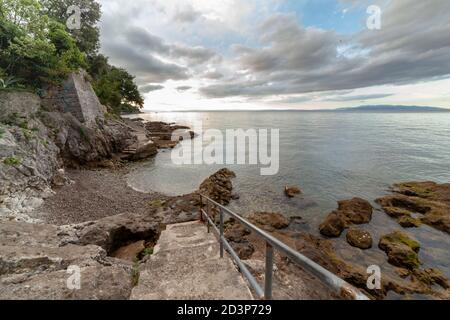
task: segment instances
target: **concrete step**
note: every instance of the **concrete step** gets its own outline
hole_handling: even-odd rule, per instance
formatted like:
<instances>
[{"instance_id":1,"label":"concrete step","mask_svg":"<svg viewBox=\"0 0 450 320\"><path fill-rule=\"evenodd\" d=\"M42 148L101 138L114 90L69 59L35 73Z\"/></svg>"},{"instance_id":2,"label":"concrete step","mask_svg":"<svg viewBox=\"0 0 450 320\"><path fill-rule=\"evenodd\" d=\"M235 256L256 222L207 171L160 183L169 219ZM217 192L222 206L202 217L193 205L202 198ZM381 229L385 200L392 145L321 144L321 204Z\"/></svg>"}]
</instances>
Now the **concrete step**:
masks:
<instances>
[{"instance_id":1,"label":"concrete step","mask_svg":"<svg viewBox=\"0 0 450 320\"><path fill-rule=\"evenodd\" d=\"M131 299L144 300L167 300L171 299L182 300L198 299L203 300L251 300L252 296L248 286L228 255L223 258L219 257L219 245L213 234L208 234L205 225L199 222L191 222L182 224L170 225L163 231L153 254L145 263L141 265L139 283L133 290Z\"/></svg>"}]
</instances>

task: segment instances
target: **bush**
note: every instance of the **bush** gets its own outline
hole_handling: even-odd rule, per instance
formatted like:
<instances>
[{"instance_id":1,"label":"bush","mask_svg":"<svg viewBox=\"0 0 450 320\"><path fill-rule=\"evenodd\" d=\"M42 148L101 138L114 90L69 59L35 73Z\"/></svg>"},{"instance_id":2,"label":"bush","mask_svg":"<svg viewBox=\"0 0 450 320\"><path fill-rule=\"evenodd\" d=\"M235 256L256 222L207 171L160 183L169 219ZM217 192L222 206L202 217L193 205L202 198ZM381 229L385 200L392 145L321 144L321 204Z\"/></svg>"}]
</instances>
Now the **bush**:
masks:
<instances>
[{"instance_id":1,"label":"bush","mask_svg":"<svg viewBox=\"0 0 450 320\"><path fill-rule=\"evenodd\" d=\"M7 157L9 158L4 159L3 163L8 166L17 166L21 165L22 161L21 159L14 157Z\"/></svg>"}]
</instances>

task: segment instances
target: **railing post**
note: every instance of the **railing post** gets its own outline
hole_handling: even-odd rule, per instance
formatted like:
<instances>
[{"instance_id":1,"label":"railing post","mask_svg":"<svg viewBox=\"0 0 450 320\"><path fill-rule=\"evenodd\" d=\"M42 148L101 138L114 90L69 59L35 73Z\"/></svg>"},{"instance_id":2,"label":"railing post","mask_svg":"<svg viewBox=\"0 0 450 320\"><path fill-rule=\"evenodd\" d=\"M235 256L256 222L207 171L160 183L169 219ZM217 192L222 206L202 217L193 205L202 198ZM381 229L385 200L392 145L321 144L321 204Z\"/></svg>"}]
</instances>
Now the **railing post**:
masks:
<instances>
[{"instance_id":1,"label":"railing post","mask_svg":"<svg viewBox=\"0 0 450 320\"><path fill-rule=\"evenodd\" d=\"M266 256L265 277L265 300L271 300L272 298L273 275L273 253L274 251L272 246L267 242L266 243Z\"/></svg>"},{"instance_id":2,"label":"railing post","mask_svg":"<svg viewBox=\"0 0 450 320\"><path fill-rule=\"evenodd\" d=\"M203 222L204 222L204 219L202 210L203 202L203 198L202 194L199 194L200 202L199 207L200 217L200 221Z\"/></svg>"},{"instance_id":3,"label":"railing post","mask_svg":"<svg viewBox=\"0 0 450 320\"><path fill-rule=\"evenodd\" d=\"M207 199L207 209L206 211L207 217L210 217L210 205L211 207L209 199ZM207 232L210 233L210 226L209 219L206 220L208 220L207 227Z\"/></svg>"},{"instance_id":4,"label":"railing post","mask_svg":"<svg viewBox=\"0 0 450 320\"><path fill-rule=\"evenodd\" d=\"M220 213L220 257L223 258L224 254L224 246L223 242L224 234L224 216L223 211L220 207L219 215Z\"/></svg>"}]
</instances>

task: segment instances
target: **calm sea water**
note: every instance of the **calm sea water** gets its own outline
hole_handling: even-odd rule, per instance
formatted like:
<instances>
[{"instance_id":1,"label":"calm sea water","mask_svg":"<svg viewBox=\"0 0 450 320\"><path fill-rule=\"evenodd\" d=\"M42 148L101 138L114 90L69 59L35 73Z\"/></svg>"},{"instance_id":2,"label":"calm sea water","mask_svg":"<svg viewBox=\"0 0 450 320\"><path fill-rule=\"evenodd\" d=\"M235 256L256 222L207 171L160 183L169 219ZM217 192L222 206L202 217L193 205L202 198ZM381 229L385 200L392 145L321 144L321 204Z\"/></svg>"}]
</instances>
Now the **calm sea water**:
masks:
<instances>
[{"instance_id":1,"label":"calm sea water","mask_svg":"<svg viewBox=\"0 0 450 320\"><path fill-rule=\"evenodd\" d=\"M441 183L450 183L450 113L368 113L312 112L194 112L190 113L152 113L139 116L149 120L158 120L190 125L197 120L203 120L204 129L266 129L275 128L280 129L280 170L276 176L261 176L258 166L226 166L238 174L234 184L241 198L232 204L232 208L244 215L257 211L280 212L287 215L304 217L304 229L317 235L317 227L327 214L337 206L336 201L357 196L372 201L388 193L389 186L396 182L409 181L435 181ZM197 189L203 180L223 166L189 165L178 166L172 163L170 150L160 154L153 160L138 168L129 175L129 183L133 188L143 191L157 191L170 195L185 194ZM421 258L426 266L441 267L450 278L450 236L425 226L407 231L423 243ZM356 261L373 262L387 266L385 254L376 248L365 252L351 248L344 241L336 240L336 245L343 255ZM402 227L380 211L366 228L372 232L376 242L380 235ZM289 201L284 195L285 185L298 185L303 191L303 196Z\"/></svg>"}]
</instances>

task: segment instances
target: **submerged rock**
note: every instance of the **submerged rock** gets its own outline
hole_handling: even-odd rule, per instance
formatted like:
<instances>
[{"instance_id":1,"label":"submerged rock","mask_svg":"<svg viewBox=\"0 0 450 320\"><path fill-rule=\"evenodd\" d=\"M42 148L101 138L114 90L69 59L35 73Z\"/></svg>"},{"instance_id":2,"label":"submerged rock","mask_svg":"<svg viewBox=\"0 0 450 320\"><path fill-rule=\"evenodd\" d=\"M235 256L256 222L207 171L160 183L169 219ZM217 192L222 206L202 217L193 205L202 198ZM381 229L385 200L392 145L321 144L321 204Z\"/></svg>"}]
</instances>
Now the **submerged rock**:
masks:
<instances>
[{"instance_id":1,"label":"submerged rock","mask_svg":"<svg viewBox=\"0 0 450 320\"><path fill-rule=\"evenodd\" d=\"M354 199L339 201L338 204L338 209L329 214L322 224L319 227L321 234L328 237L339 237L345 229L354 224L362 224L369 223L372 218L373 208L369 202L360 198L352 198Z\"/></svg>"},{"instance_id":2,"label":"submerged rock","mask_svg":"<svg viewBox=\"0 0 450 320\"><path fill-rule=\"evenodd\" d=\"M351 245L358 248L363 249L369 249L372 247L373 241L371 234L369 232L355 228L350 228L346 236L347 242Z\"/></svg>"},{"instance_id":3,"label":"submerged rock","mask_svg":"<svg viewBox=\"0 0 450 320\"><path fill-rule=\"evenodd\" d=\"M263 212L257 212L249 216L249 220L257 225L270 230L276 229L278 230L283 229L288 227L290 223L290 220L281 214L277 213Z\"/></svg>"},{"instance_id":4,"label":"submerged rock","mask_svg":"<svg viewBox=\"0 0 450 320\"><path fill-rule=\"evenodd\" d=\"M354 198L350 200L343 200L338 202L339 208L338 206L338 211L340 215L344 217L348 225L351 224L365 224L370 222L372 218L373 208L371 204L367 201L363 199L359 198Z\"/></svg>"},{"instance_id":5,"label":"submerged rock","mask_svg":"<svg viewBox=\"0 0 450 320\"><path fill-rule=\"evenodd\" d=\"M409 216L402 216L402 217L398 219L398 223L403 227L406 228L416 228L421 226L422 224L420 220Z\"/></svg>"},{"instance_id":6,"label":"submerged rock","mask_svg":"<svg viewBox=\"0 0 450 320\"><path fill-rule=\"evenodd\" d=\"M300 189L300 188L293 186L286 186L285 189L285 195L290 198L293 198L298 195L302 193Z\"/></svg>"},{"instance_id":7,"label":"submerged rock","mask_svg":"<svg viewBox=\"0 0 450 320\"><path fill-rule=\"evenodd\" d=\"M319 227L320 233L325 236L330 237L339 237L345 229L345 223L338 212L335 211L328 215L328 216L324 221Z\"/></svg>"},{"instance_id":8,"label":"submerged rock","mask_svg":"<svg viewBox=\"0 0 450 320\"><path fill-rule=\"evenodd\" d=\"M420 265L418 254L420 250L420 243L412 239L407 235L399 231L396 231L392 233L384 236L380 239L379 248L384 251L385 251L388 257L388 261L393 265L398 267L402 267L411 270L417 269Z\"/></svg>"},{"instance_id":9,"label":"submerged rock","mask_svg":"<svg viewBox=\"0 0 450 320\"><path fill-rule=\"evenodd\" d=\"M400 218L404 217L401 222L408 226L418 226L417 220L413 223L408 217L412 217L412 214L421 214L421 222L444 232L450 234L450 184L439 184L432 182L410 182L393 185L393 190L394 194L376 200L387 214L395 218Z\"/></svg>"}]
</instances>

